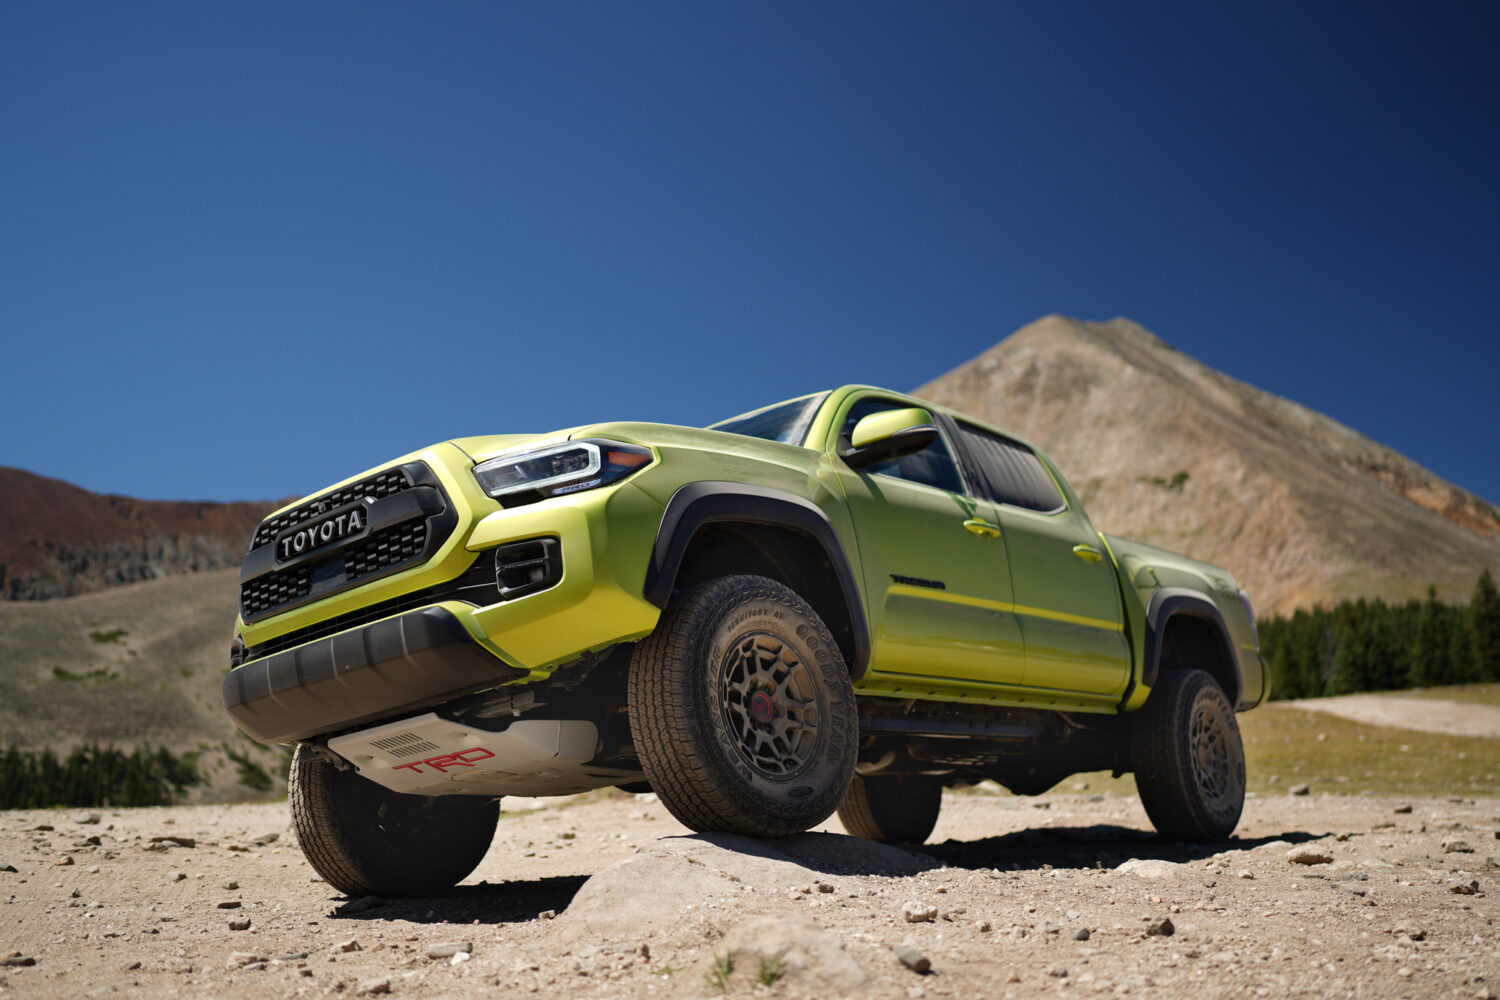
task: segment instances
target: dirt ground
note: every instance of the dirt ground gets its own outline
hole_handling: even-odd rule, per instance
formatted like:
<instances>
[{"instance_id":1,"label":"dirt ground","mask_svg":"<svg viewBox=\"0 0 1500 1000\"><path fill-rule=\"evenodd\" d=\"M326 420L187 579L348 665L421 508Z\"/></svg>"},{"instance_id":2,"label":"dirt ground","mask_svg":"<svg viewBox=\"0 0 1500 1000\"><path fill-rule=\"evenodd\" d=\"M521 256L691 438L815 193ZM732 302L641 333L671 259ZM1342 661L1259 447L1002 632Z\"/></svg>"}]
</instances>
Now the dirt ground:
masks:
<instances>
[{"instance_id":1,"label":"dirt ground","mask_svg":"<svg viewBox=\"0 0 1500 1000\"><path fill-rule=\"evenodd\" d=\"M1364 724L1400 728L1458 736L1500 738L1500 708L1492 705L1463 703L1440 699L1424 699L1374 694L1355 694L1328 698L1290 700L1279 705L1330 714Z\"/></svg>"},{"instance_id":2,"label":"dirt ground","mask_svg":"<svg viewBox=\"0 0 1500 1000\"><path fill-rule=\"evenodd\" d=\"M494 846L476 873L452 893L425 899L349 902L312 874L291 836L285 803L97 811L0 812L0 996L35 998L94 996L275 997L385 994L419 997L667 998L757 994L772 997L1021 997L1074 992L1143 996L1493 997L1500 986L1500 946L1492 888L1500 871L1500 801L1398 801L1356 796L1252 797L1235 840L1205 847L1160 841L1134 797L1092 795L1072 781L1065 792L1024 800L986 789L946 794L939 828L927 846L899 851L843 837L835 820L816 833L780 841L688 835L651 796L596 793L503 815Z\"/></svg>"}]
</instances>

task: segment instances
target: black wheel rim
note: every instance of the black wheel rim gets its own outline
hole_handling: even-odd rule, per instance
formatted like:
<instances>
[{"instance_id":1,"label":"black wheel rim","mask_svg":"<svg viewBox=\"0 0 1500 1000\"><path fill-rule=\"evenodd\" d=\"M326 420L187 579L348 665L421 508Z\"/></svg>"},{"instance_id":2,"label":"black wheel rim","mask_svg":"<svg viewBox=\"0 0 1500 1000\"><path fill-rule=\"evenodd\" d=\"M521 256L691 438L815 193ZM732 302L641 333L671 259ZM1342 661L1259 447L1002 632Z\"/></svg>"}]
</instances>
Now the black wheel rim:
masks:
<instances>
[{"instance_id":1,"label":"black wheel rim","mask_svg":"<svg viewBox=\"0 0 1500 1000\"><path fill-rule=\"evenodd\" d=\"M720 670L722 717L736 752L761 774L780 779L797 773L814 760L820 722L817 690L810 671L795 651L778 638L766 633L756 633L741 637L726 654Z\"/></svg>"},{"instance_id":2,"label":"black wheel rim","mask_svg":"<svg viewBox=\"0 0 1500 1000\"><path fill-rule=\"evenodd\" d=\"M1231 769L1227 733L1218 713L1205 706L1199 706L1194 712L1189 732L1190 756L1196 783L1205 803L1217 806L1229 796L1231 781Z\"/></svg>"}]
</instances>

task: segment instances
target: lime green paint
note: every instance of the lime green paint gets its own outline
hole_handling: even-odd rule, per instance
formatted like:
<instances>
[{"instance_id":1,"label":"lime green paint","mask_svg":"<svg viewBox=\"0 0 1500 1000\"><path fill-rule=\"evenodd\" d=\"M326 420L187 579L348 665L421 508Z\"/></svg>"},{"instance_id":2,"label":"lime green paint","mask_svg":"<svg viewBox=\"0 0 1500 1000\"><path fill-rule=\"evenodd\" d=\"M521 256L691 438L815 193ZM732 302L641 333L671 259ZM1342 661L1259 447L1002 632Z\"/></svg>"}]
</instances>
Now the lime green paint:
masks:
<instances>
[{"instance_id":1,"label":"lime green paint","mask_svg":"<svg viewBox=\"0 0 1500 1000\"><path fill-rule=\"evenodd\" d=\"M894 594L920 599L929 599L1009 614L1016 614L1049 619L1064 623L1109 631L1123 631L1123 623L1085 617L1051 609L1029 607L992 601L973 597L900 584L894 584L888 588L888 594Z\"/></svg>"},{"instance_id":2,"label":"lime green paint","mask_svg":"<svg viewBox=\"0 0 1500 1000\"><path fill-rule=\"evenodd\" d=\"M554 498L552 502L491 513L474 527L468 544L473 550L548 535L560 538L564 573L558 585L542 592L473 611L472 616L493 651L508 663L538 671L593 649L639 638L653 630L660 612L641 596L655 530L662 513L662 506L627 480L619 486Z\"/></svg>"},{"instance_id":3,"label":"lime green paint","mask_svg":"<svg viewBox=\"0 0 1500 1000\"><path fill-rule=\"evenodd\" d=\"M835 465L856 536L867 614L873 637L869 681L886 672L976 681L1020 683L1025 657L1019 623L1010 609L1012 594L1003 545L996 537L982 537L965 528L973 520L997 521L989 501L842 465L837 458L837 432L855 403L869 395L893 395L869 390L844 393L836 405L837 414L825 438L823 460Z\"/></svg>"},{"instance_id":4,"label":"lime green paint","mask_svg":"<svg viewBox=\"0 0 1500 1000\"><path fill-rule=\"evenodd\" d=\"M1015 598L1026 647L1025 685L1102 694L1121 694L1130 680L1134 656L1124 634L1125 617L1115 568L1101 559L1086 561L1076 556L1075 547L1097 541L1098 535L1076 502L1057 513L1045 514L1004 505L999 513L1016 588Z\"/></svg>"},{"instance_id":5,"label":"lime green paint","mask_svg":"<svg viewBox=\"0 0 1500 1000\"><path fill-rule=\"evenodd\" d=\"M661 613L641 596L664 507L684 484L713 481L776 489L810 501L826 514L854 576L870 631L871 662L857 689L860 694L1090 712L1134 711L1150 694L1139 681L1146 633L1145 609L1159 587L1186 587L1212 599L1230 627L1250 702L1265 698L1264 666L1229 573L1185 557L1097 532L1063 475L1041 455L1066 504L1060 512L1044 514L990 502L971 484L958 493L852 468L840 459L838 433L854 403L873 394L899 405L862 419L852 439L861 446L914 426L934 424L955 457L960 449L948 438L942 410L910 397L866 386L847 386L827 394L800 447L715 431L640 422L601 423L536 435L502 435L456 439L395 460L427 462L441 480L458 513L458 527L426 564L237 629L248 645L457 577L487 548L530 538L554 536L562 543L564 575L555 588L479 609L457 601L442 603L493 654L530 672L519 684L545 679L554 667L585 652L639 639L654 630ZM572 437L611 439L649 447L655 461L619 483L508 509L484 494L472 476L473 465L508 451L560 443Z\"/></svg>"},{"instance_id":6,"label":"lime green paint","mask_svg":"<svg viewBox=\"0 0 1500 1000\"><path fill-rule=\"evenodd\" d=\"M861 419L851 432L850 442L853 447L860 448L889 438L902 431L932 424L932 415L926 410L919 407L911 407L870 414Z\"/></svg>"},{"instance_id":7,"label":"lime green paint","mask_svg":"<svg viewBox=\"0 0 1500 1000\"><path fill-rule=\"evenodd\" d=\"M1146 574L1142 583L1141 575L1130 571L1126 565L1132 558L1143 568L1150 569L1134 557L1118 558L1108 536L1101 533L1097 537L1110 564L1116 567L1116 574L1120 581L1122 601L1125 612L1125 635L1130 644L1133 667L1132 674L1135 683L1127 688L1119 710L1126 712L1133 711L1143 706L1151 689L1140 682L1140 667L1145 661L1146 612L1151 592L1157 585L1154 574Z\"/></svg>"},{"instance_id":8,"label":"lime green paint","mask_svg":"<svg viewBox=\"0 0 1500 1000\"><path fill-rule=\"evenodd\" d=\"M1012 707L1020 707L1100 714L1111 714L1117 711L1119 700L1111 696L1033 688L996 682L952 679L894 673L883 673L867 678L855 686L858 694L871 696Z\"/></svg>"}]
</instances>

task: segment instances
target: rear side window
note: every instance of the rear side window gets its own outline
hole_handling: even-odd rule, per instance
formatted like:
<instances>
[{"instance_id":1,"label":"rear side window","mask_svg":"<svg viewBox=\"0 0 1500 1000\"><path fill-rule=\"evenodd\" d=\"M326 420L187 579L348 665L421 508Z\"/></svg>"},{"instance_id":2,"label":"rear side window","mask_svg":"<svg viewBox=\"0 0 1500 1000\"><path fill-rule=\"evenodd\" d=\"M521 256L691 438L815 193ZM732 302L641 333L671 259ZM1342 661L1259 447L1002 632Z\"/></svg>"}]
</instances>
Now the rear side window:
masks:
<instances>
[{"instance_id":1,"label":"rear side window","mask_svg":"<svg viewBox=\"0 0 1500 1000\"><path fill-rule=\"evenodd\" d=\"M961 495L965 490L954 459L941 436L932 444L916 454L867 466L863 471L924 484ZM865 416L883 411L908 407L914 404L869 396L855 403L846 418L840 434L840 441L847 444L855 425Z\"/></svg>"},{"instance_id":2,"label":"rear side window","mask_svg":"<svg viewBox=\"0 0 1500 1000\"><path fill-rule=\"evenodd\" d=\"M989 498L997 502L1039 512L1050 513L1064 509L1065 502L1054 479L1033 451L1017 442L960 422L958 426L963 440L979 465Z\"/></svg>"}]
</instances>

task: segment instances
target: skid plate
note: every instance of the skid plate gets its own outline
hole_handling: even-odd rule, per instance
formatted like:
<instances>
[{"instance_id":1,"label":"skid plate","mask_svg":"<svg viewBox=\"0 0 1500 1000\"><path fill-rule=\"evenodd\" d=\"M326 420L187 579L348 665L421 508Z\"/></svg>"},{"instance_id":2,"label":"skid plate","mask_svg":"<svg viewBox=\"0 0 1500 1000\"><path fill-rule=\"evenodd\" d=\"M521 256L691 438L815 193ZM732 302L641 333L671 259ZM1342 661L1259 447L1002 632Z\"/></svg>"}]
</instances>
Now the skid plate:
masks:
<instances>
[{"instance_id":1,"label":"skid plate","mask_svg":"<svg viewBox=\"0 0 1500 1000\"><path fill-rule=\"evenodd\" d=\"M329 740L328 748L354 765L361 775L397 792L424 795L463 794L493 796L510 795L533 796L570 794L633 779L634 772L587 766L597 750L597 726L586 720L516 720L499 733L457 723L430 714L370 728Z\"/></svg>"}]
</instances>

